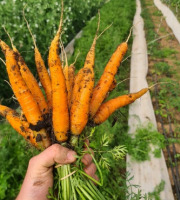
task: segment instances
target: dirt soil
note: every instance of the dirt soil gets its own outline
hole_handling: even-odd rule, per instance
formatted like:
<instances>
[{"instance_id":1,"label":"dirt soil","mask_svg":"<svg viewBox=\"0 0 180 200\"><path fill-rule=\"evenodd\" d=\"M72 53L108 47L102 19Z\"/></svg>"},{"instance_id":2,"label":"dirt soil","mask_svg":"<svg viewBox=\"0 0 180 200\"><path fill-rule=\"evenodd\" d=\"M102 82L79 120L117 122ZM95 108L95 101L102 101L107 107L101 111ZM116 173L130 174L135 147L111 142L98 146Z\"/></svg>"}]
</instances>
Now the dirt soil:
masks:
<instances>
[{"instance_id":1,"label":"dirt soil","mask_svg":"<svg viewBox=\"0 0 180 200\"><path fill-rule=\"evenodd\" d=\"M149 85L150 85L155 81L155 77L156 77L158 81L160 78L164 78L167 76L163 74L158 74L158 75L154 73L154 67L155 63L160 62L164 62L170 65L172 69L169 69L175 73L171 75L171 79L180 83L180 45L172 33L172 31L167 25L165 19L162 15L154 5L153 0L146 0L146 5L148 5L147 9L151 16L155 29L155 33L157 34L157 38L162 37L163 37L163 38L155 41L159 43L160 50L166 48L172 49L176 51L175 52L174 54L165 58L155 57L151 54L148 54L149 70L147 80L148 78ZM177 109L173 108L170 110L171 124L175 138L180 138L180 132L178 132L180 121L180 114ZM168 166L168 155L166 150L163 150L164 153L169 173L171 182L175 197L176 198L175 190L174 189L174 185L170 168ZM169 128L169 124L167 118L163 118L163 120L164 126L168 135ZM159 132L161 132L162 134L162 129L161 125L160 120L156 114L157 123ZM180 144L176 143L175 145L177 154L179 154L180 152ZM154 107L154 110L156 110L156 99L152 98L153 103ZM179 164L178 168L180 174L180 158L179 160ZM170 147L171 153L173 152L172 147L171 145ZM164 37L162 36L168 35L166 34L171 34L170 36ZM146 30L146 34L147 32L149 30ZM148 51L150 50L148 47ZM170 135L167 136L170 137Z\"/></svg>"}]
</instances>

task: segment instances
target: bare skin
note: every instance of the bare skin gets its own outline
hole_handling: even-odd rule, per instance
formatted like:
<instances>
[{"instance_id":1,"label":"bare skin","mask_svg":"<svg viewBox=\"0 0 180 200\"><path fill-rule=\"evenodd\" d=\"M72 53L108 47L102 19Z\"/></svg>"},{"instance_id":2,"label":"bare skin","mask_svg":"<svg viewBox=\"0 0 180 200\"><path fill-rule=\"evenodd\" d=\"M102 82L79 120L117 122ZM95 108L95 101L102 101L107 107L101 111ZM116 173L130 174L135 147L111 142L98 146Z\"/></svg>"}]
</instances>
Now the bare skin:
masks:
<instances>
[{"instance_id":1,"label":"bare skin","mask_svg":"<svg viewBox=\"0 0 180 200\"><path fill-rule=\"evenodd\" d=\"M17 200L47 200L48 189L53 186L53 167L55 163L63 164L67 164L75 162L76 158L75 159L76 152L73 151L61 146L62 145L56 144L54 144L42 152L38 155L30 159L28 167L25 178L22 185L21 189L16 199ZM98 178L95 174L96 170L96 165L92 162L92 158L89 154L85 154L82 160L85 166L84 171L89 175L98 180Z\"/></svg>"}]
</instances>

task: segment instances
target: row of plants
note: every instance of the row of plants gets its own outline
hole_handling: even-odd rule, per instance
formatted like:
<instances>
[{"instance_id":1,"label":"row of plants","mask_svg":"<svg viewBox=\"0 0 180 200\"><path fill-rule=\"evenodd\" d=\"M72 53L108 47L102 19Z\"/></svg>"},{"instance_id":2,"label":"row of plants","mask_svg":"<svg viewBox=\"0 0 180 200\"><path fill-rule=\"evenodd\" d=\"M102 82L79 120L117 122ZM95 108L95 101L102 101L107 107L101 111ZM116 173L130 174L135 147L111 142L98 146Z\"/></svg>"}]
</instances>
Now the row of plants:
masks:
<instances>
[{"instance_id":1,"label":"row of plants","mask_svg":"<svg viewBox=\"0 0 180 200\"><path fill-rule=\"evenodd\" d=\"M156 110L156 114L161 114L161 115L167 123L167 119L166 108L172 111L173 109L175 113L180 111L180 91L178 90L179 86L178 80L179 80L178 66L180 66L180 62L176 59L179 53L175 47L174 48L170 45L167 47L163 46L160 42L160 40L155 40L160 37L157 31L161 31L161 34L165 35L167 34L166 30L163 25L157 29L155 29L155 26L153 22L150 14L149 11L147 13L147 6L152 5L153 5L153 1L147 4L145 0L141 0L143 9L142 14L143 17L145 21L145 25L146 35L148 46L148 51L149 59L154 61L154 65L150 68L149 74L151 75L151 80L149 76L149 80L154 81L152 77L157 77L157 81L160 82L168 82L165 84L161 84L160 89L160 90L157 97L159 102L160 102L160 109ZM162 17L162 15L160 11L156 10L152 13L157 16ZM172 112L170 113L169 113L174 121L176 121L175 117ZM167 41L172 39L173 36L168 35L166 39ZM179 131L177 130L179 129L175 129L176 134ZM153 92L152 95L154 95ZM154 41L156 42L151 42ZM177 127L178 128L178 124Z\"/></svg>"},{"instance_id":2,"label":"row of plants","mask_svg":"<svg viewBox=\"0 0 180 200\"><path fill-rule=\"evenodd\" d=\"M37 43L39 49L44 58L46 58L50 42L57 29L59 23L60 17L60 1L52 0L50 4L48 0L36 0L38 1L30 0L20 0L18 1L14 0L2 0L0 3L0 17L1 31L0 38L8 44L10 44L9 38L6 33L3 29L3 25L10 34L15 45L21 53L29 67L35 75L35 70L33 50L33 44L31 36L28 31L27 26L23 17L23 8L32 31ZM92 16L94 16L97 11L105 2L105 0L87 0L89 1L81 0L83 1L75 0L64 0L64 28L63 41L65 45L75 36ZM14 103L12 97L12 91L8 84L3 81L8 80L4 65L1 61L0 66L1 75L0 78L0 101L4 104L10 104ZM2 53L0 53L0 57L4 58Z\"/></svg>"},{"instance_id":3,"label":"row of plants","mask_svg":"<svg viewBox=\"0 0 180 200\"><path fill-rule=\"evenodd\" d=\"M180 8L180 0L162 0L163 2L169 5L176 6Z\"/></svg>"},{"instance_id":4,"label":"row of plants","mask_svg":"<svg viewBox=\"0 0 180 200\"><path fill-rule=\"evenodd\" d=\"M180 0L162 0L162 2L166 4L172 11L175 15L180 22L180 13L179 15L180 11Z\"/></svg>"},{"instance_id":5,"label":"row of plants","mask_svg":"<svg viewBox=\"0 0 180 200\"><path fill-rule=\"evenodd\" d=\"M152 0L149 1L141 0L142 6L142 16L145 22L145 28L147 41L148 45L149 65L150 65L149 69L148 78L150 84L155 81L160 82L166 82L158 86L158 94L154 91L151 93L155 109L155 112L160 132L164 132L162 129L160 122L160 118L161 116L166 134L165 145L169 145L170 149L174 143L176 148L180 142L180 137L179 133L180 131L179 120L178 116L180 111L180 104L179 77L180 79L179 70L180 63L179 60L179 48L176 40L173 35L167 35L167 34L172 31L168 29L163 17L162 13L155 7L150 10L149 8L154 5ZM165 158L167 163L167 167L170 168L171 166L176 167L180 162L179 158L179 154L173 155L173 152L170 152L171 156L171 160L164 147ZM176 198L175 184L172 178L170 172L170 178L172 185L173 190ZM171 119L172 134L170 134L169 123L169 119ZM161 42L160 36L166 36ZM175 163L174 156L176 157L177 163ZM155 23L158 22L163 19L160 24ZM156 100L159 103L157 108ZM152 14L154 17L153 19Z\"/></svg>"}]
</instances>

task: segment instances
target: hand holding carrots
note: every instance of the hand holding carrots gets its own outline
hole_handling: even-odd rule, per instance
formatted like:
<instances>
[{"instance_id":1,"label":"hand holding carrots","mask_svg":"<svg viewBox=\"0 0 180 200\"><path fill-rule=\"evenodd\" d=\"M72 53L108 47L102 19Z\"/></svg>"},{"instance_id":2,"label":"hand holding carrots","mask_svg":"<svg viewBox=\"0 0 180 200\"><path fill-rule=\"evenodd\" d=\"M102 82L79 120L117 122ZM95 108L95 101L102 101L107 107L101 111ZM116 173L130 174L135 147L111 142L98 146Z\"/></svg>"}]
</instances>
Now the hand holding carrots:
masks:
<instances>
[{"instance_id":1,"label":"hand holding carrots","mask_svg":"<svg viewBox=\"0 0 180 200\"><path fill-rule=\"evenodd\" d=\"M65 164L69 164L75 162L76 158L75 159L76 152L57 144L54 144L42 152L38 155L32 158L31 159L29 163L28 169L23 183L19 194L16 199L16 200L20 200L24 199L29 200L46 200L47 198L46 196L48 193L49 188L52 188L53 184L53 167L56 163L64 165ZM89 154L85 154L82 160L82 161L85 165L85 172L92 177L97 179L96 174L95 176L96 169L91 157Z\"/></svg>"}]
</instances>

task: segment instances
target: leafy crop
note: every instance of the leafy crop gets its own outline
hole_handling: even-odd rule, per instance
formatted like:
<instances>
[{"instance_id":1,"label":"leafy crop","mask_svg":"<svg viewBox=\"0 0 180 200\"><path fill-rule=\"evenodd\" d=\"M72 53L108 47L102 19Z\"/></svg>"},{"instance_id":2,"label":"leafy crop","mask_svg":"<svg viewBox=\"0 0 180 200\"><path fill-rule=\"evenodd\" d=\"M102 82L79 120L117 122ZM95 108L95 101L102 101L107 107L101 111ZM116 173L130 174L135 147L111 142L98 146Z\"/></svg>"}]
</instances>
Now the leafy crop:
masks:
<instances>
[{"instance_id":1,"label":"leafy crop","mask_svg":"<svg viewBox=\"0 0 180 200\"><path fill-rule=\"evenodd\" d=\"M164 3L174 6L178 6L176 7L180 8L180 0L163 0Z\"/></svg>"},{"instance_id":2,"label":"leafy crop","mask_svg":"<svg viewBox=\"0 0 180 200\"><path fill-rule=\"evenodd\" d=\"M171 71L172 66L168 65L168 63L164 62L158 62L154 64L155 71L158 75L162 75L163 74L167 76L167 77L171 77L173 73L172 69Z\"/></svg>"},{"instance_id":3,"label":"leafy crop","mask_svg":"<svg viewBox=\"0 0 180 200\"><path fill-rule=\"evenodd\" d=\"M143 127L139 127L136 131L135 137L130 139L129 143L127 144L129 148L128 147L128 152L134 160L141 161L149 160L150 158L150 154L151 152L154 156L155 157L161 157L161 148L162 150L165 146L165 140L163 135L161 134L156 130L155 130L151 124L147 125L149 126Z\"/></svg>"}]
</instances>

